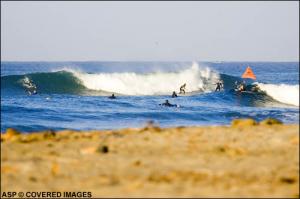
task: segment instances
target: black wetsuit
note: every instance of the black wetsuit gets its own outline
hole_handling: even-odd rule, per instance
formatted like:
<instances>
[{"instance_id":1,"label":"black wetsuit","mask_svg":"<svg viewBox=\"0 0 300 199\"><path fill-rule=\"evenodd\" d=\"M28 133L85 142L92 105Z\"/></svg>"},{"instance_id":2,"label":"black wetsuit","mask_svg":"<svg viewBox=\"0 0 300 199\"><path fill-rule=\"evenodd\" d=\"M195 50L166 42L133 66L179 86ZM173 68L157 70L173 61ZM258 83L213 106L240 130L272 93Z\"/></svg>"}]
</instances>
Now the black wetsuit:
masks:
<instances>
[{"instance_id":1,"label":"black wetsuit","mask_svg":"<svg viewBox=\"0 0 300 199\"><path fill-rule=\"evenodd\" d=\"M217 85L216 89L214 90L216 91L220 91L221 89L222 83L218 82Z\"/></svg>"},{"instance_id":2,"label":"black wetsuit","mask_svg":"<svg viewBox=\"0 0 300 199\"><path fill-rule=\"evenodd\" d=\"M185 94L185 90L186 84L182 85L180 88L180 92L178 93L183 94L181 93Z\"/></svg>"},{"instance_id":3,"label":"black wetsuit","mask_svg":"<svg viewBox=\"0 0 300 199\"><path fill-rule=\"evenodd\" d=\"M113 93L112 96L108 97L110 99L116 99L115 95Z\"/></svg>"},{"instance_id":4,"label":"black wetsuit","mask_svg":"<svg viewBox=\"0 0 300 199\"><path fill-rule=\"evenodd\" d=\"M28 82L30 83L25 83L26 87L26 90L29 95L33 95L37 94L37 88L35 84L31 81Z\"/></svg>"},{"instance_id":5,"label":"black wetsuit","mask_svg":"<svg viewBox=\"0 0 300 199\"><path fill-rule=\"evenodd\" d=\"M170 104L167 100L165 103L159 104L159 105L171 107L176 106L175 104Z\"/></svg>"},{"instance_id":6,"label":"black wetsuit","mask_svg":"<svg viewBox=\"0 0 300 199\"><path fill-rule=\"evenodd\" d=\"M174 92L173 91L172 98L178 97L176 96L178 95Z\"/></svg>"}]
</instances>

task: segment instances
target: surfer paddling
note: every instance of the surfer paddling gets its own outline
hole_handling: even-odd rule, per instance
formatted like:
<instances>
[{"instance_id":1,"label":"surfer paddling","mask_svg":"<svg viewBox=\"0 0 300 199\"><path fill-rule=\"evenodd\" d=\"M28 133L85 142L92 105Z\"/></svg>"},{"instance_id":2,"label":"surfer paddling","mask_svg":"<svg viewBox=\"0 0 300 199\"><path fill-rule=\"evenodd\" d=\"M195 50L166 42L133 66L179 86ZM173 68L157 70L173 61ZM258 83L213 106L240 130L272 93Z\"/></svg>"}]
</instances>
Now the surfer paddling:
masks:
<instances>
[{"instance_id":1,"label":"surfer paddling","mask_svg":"<svg viewBox=\"0 0 300 199\"><path fill-rule=\"evenodd\" d=\"M163 103L158 105L170 107L174 107L176 106L179 107L175 104L172 104L168 102L170 101L167 100Z\"/></svg>"},{"instance_id":2,"label":"surfer paddling","mask_svg":"<svg viewBox=\"0 0 300 199\"><path fill-rule=\"evenodd\" d=\"M107 98L111 99L116 99L115 95L113 93L112 95Z\"/></svg>"}]
</instances>

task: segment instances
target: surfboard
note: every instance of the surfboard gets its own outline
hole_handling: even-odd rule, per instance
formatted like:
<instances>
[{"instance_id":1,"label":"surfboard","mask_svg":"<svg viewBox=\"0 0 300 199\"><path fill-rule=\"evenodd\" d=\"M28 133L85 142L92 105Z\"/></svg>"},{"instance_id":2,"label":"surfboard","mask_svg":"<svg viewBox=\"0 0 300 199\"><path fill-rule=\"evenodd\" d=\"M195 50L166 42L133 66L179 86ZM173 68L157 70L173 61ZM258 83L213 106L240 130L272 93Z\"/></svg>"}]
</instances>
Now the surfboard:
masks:
<instances>
[{"instance_id":1,"label":"surfboard","mask_svg":"<svg viewBox=\"0 0 300 199\"><path fill-rule=\"evenodd\" d=\"M239 92L246 93L251 93L251 94L255 92L252 91L241 91Z\"/></svg>"}]
</instances>

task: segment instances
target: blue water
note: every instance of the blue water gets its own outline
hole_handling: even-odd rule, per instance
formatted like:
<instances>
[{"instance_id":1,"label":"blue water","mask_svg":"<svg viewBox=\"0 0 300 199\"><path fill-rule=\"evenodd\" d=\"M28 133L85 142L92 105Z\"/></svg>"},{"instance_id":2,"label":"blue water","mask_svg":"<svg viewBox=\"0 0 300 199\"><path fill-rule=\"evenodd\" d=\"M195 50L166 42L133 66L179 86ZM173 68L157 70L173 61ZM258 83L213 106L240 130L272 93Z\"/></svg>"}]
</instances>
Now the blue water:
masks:
<instances>
[{"instance_id":1,"label":"blue water","mask_svg":"<svg viewBox=\"0 0 300 199\"><path fill-rule=\"evenodd\" d=\"M270 62L223 62L219 63L209 62L198 63L199 82L191 71L186 71L194 64L190 62L1 62L1 132L4 132L7 128L12 127L25 132L29 132L50 129L58 130L63 129L75 129L79 130L96 129L109 129L144 126L147 121L152 120L157 124L164 127L174 126L209 125L228 125L234 118L253 118L259 121L271 116L286 123L299 123L299 105L295 104L295 96L299 96L299 62L274 63ZM237 93L232 90L235 81L241 81L240 77L248 65L252 68L257 78L257 82L272 85L272 89L277 89L275 93L282 93L284 100L273 96L272 90L260 93ZM199 90L192 90L191 83L187 85L188 94L173 98L169 97L174 89L172 85L192 81L199 83ZM220 92L214 92L214 78L207 78L204 72L206 67L211 73L216 74L223 80L225 89ZM36 84L38 95L28 95L22 81L26 76ZM167 99L177 107L165 107L159 106ZM113 92L118 98L113 100L108 98ZM298 86L298 94L295 95L295 86ZM282 84L286 85L285 89L280 89Z\"/></svg>"}]
</instances>

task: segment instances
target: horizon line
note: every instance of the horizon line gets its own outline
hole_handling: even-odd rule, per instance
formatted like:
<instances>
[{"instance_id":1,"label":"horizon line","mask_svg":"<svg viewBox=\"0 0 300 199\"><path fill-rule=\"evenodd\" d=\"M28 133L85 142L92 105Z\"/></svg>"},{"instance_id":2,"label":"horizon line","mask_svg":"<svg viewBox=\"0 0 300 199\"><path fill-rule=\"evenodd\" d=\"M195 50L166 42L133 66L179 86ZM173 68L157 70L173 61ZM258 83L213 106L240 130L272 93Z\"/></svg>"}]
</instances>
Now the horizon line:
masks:
<instances>
[{"instance_id":1,"label":"horizon line","mask_svg":"<svg viewBox=\"0 0 300 199\"><path fill-rule=\"evenodd\" d=\"M188 60L190 61L184 60L1 60L1 62L299 62L299 60L280 61L264 60L262 61L258 60L254 61L246 60Z\"/></svg>"}]
</instances>

